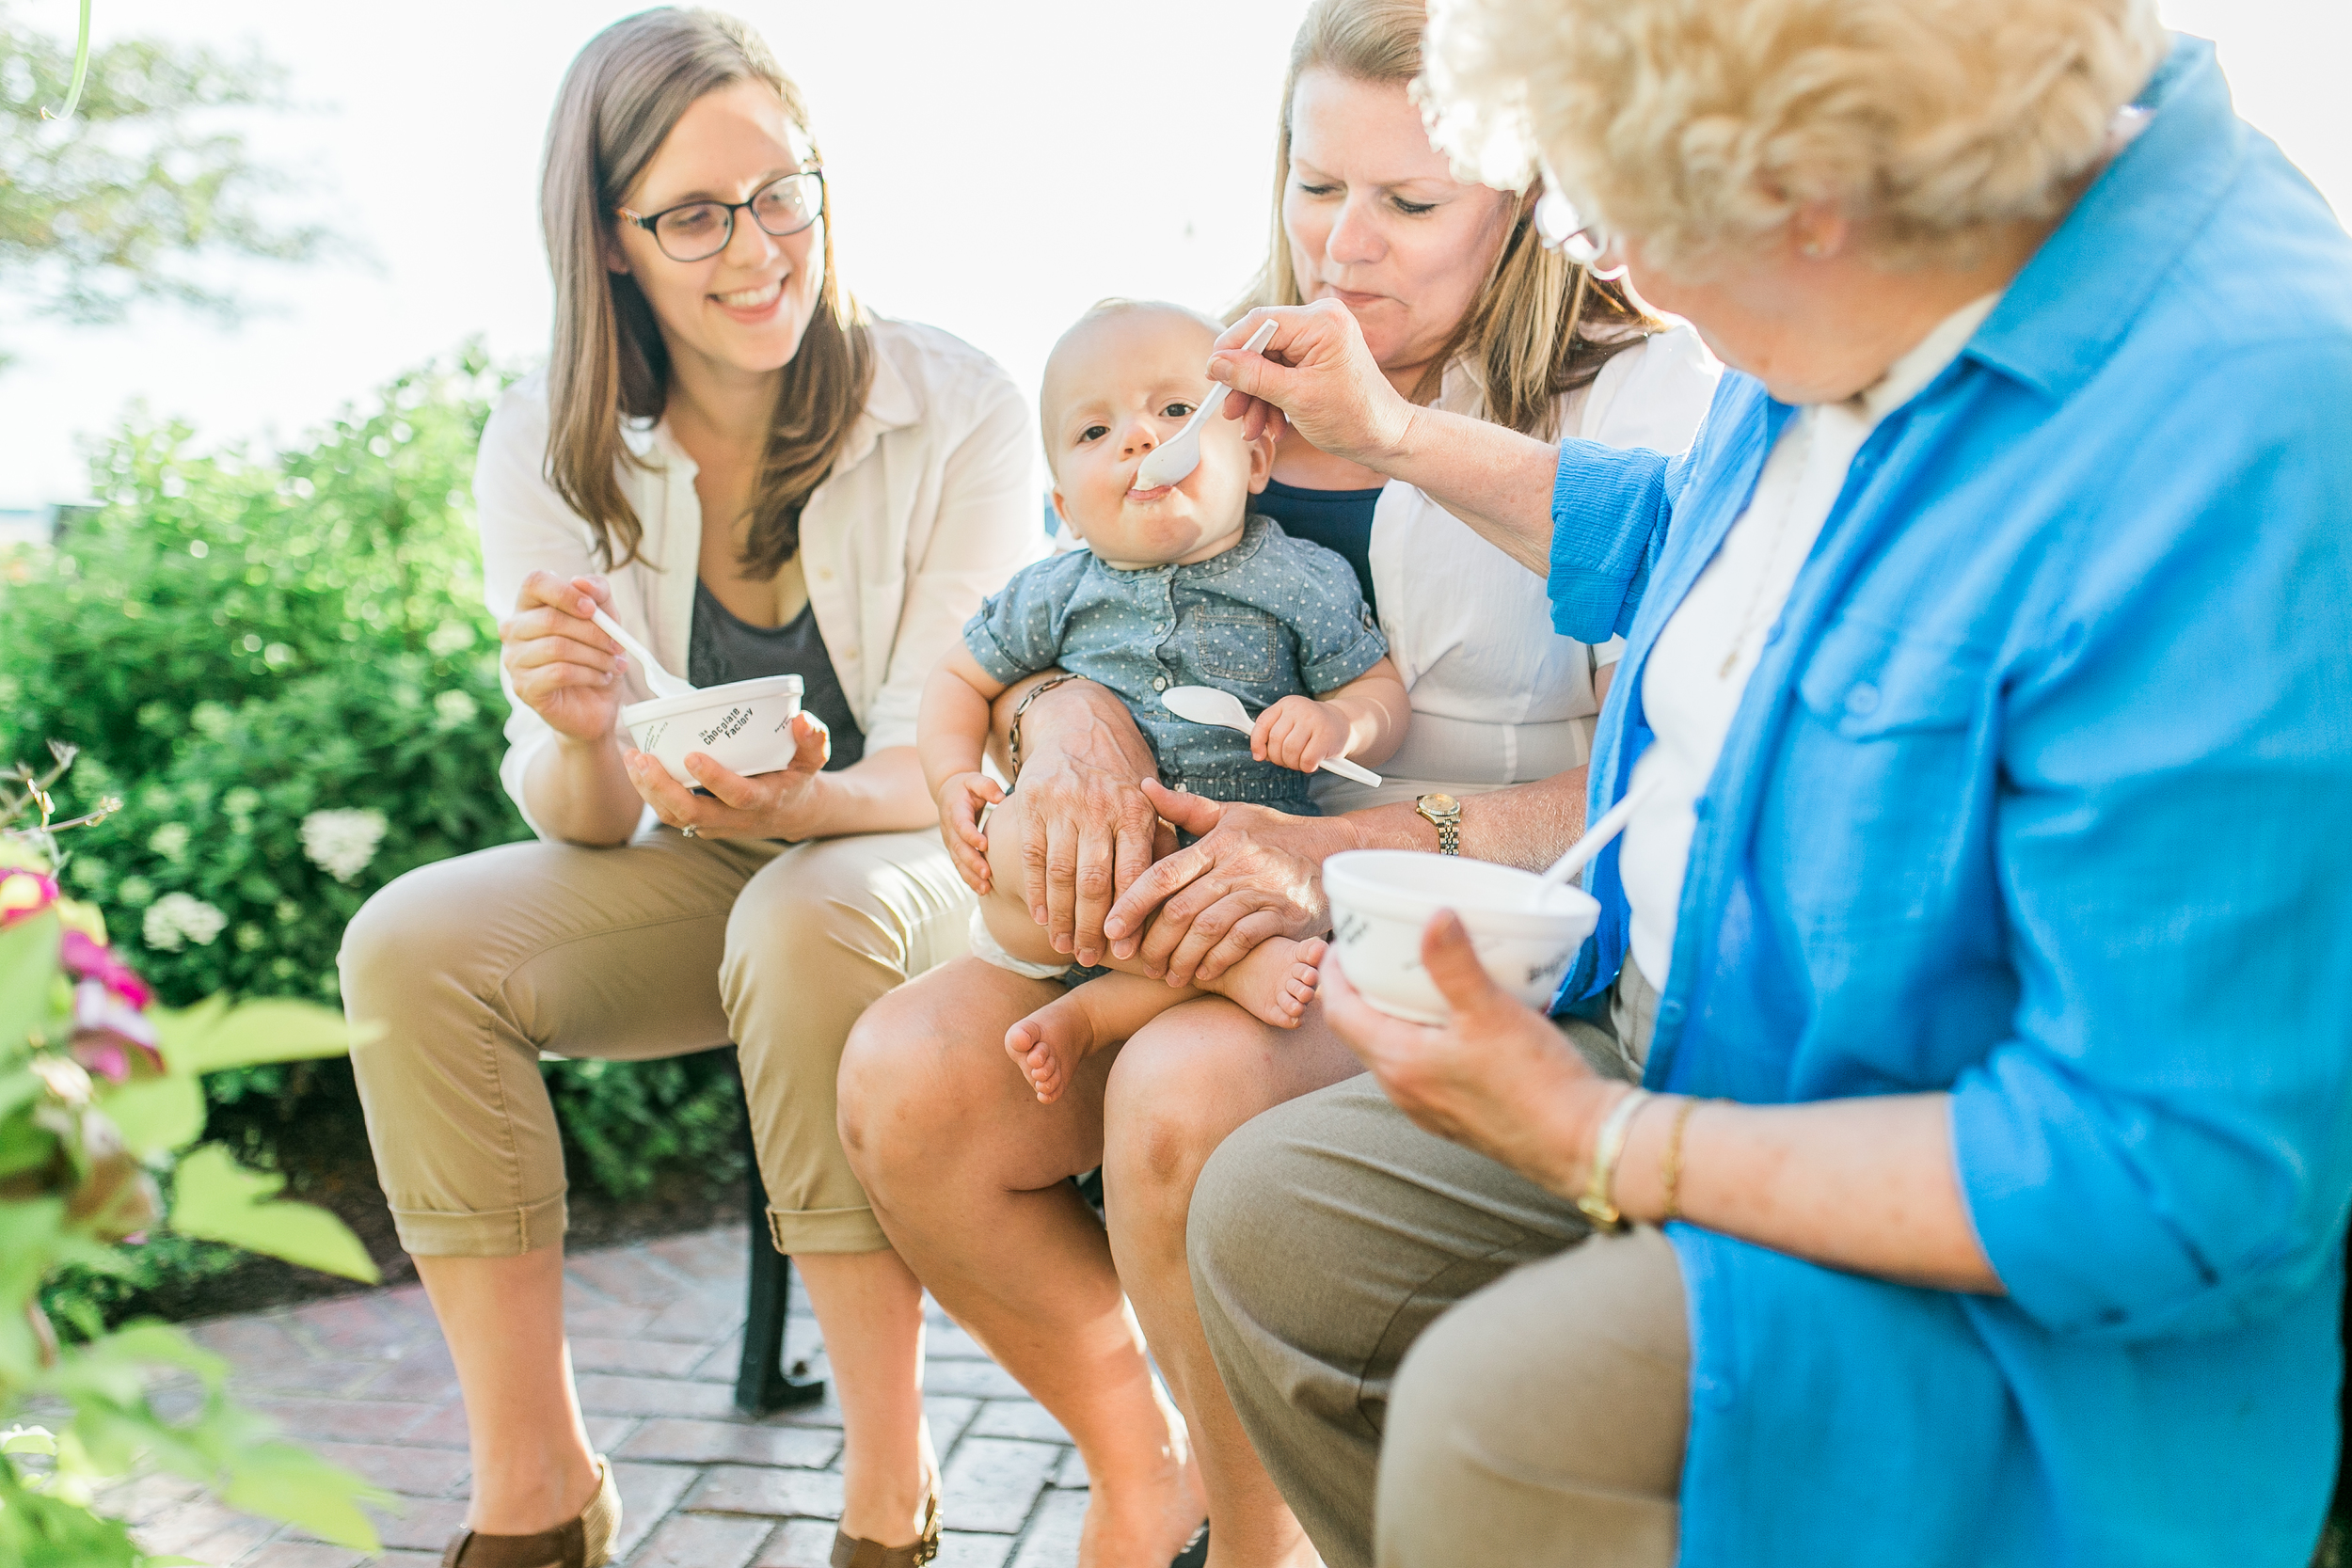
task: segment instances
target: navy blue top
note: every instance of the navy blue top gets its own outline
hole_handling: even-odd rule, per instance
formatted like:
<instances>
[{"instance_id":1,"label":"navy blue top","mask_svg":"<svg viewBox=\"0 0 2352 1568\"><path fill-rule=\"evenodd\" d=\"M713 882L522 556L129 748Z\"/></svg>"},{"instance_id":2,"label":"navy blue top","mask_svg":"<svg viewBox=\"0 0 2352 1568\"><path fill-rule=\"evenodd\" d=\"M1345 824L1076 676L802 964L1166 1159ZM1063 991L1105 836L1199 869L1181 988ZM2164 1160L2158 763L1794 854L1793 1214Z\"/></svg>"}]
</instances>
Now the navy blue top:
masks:
<instances>
[{"instance_id":1,"label":"navy blue top","mask_svg":"<svg viewBox=\"0 0 2352 1568\"><path fill-rule=\"evenodd\" d=\"M1952 1179L2006 1295L1956 1294L1836 1270L1680 1223L1668 1227L1687 1291L1693 1362L1680 1519L1682 1561L1762 1568L1889 1562L1930 1568L2296 1568L2308 1560L2334 1478L2345 1216L2352 1198L2352 245L2307 180L2234 113L2210 44L2180 38L2141 101L2154 115L2018 275L1961 356L1865 441L1740 704L1698 813L1647 1071L1650 1087L1769 1105L1902 1092L1947 1094ZM1653 734L1643 706L1645 660L1748 499L1790 410L1750 376L1726 372L1696 446L1683 458L1564 442L1549 587L1558 631L1584 641L1629 640L1592 755L1593 815L1617 798ZM1622 958L1627 905L1613 845L1589 874L1606 914L1579 978L1597 990Z\"/></svg>"},{"instance_id":2,"label":"navy blue top","mask_svg":"<svg viewBox=\"0 0 2352 1568\"><path fill-rule=\"evenodd\" d=\"M756 627L736 616L698 579L690 633L688 679L698 688L780 674L800 674L803 683L802 709L827 725L831 741L826 771L845 768L862 759L865 737L851 711L814 615L813 605L806 605L791 622L774 628Z\"/></svg>"},{"instance_id":3,"label":"navy blue top","mask_svg":"<svg viewBox=\"0 0 2352 1568\"><path fill-rule=\"evenodd\" d=\"M1375 506L1383 487L1343 490L1311 489L1270 480L1264 491L1253 499L1251 511L1272 517L1292 537L1314 543L1343 557L1355 573L1365 605L1378 614L1368 551Z\"/></svg>"}]
</instances>

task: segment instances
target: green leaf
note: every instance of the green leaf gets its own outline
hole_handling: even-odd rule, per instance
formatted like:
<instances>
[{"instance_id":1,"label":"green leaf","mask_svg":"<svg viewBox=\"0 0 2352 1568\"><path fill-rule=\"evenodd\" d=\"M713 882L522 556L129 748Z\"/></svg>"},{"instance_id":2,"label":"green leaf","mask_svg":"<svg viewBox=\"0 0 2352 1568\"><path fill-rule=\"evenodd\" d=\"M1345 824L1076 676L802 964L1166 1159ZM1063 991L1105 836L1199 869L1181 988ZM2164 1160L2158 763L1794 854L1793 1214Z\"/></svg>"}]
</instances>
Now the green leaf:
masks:
<instances>
[{"instance_id":1,"label":"green leaf","mask_svg":"<svg viewBox=\"0 0 2352 1568\"><path fill-rule=\"evenodd\" d=\"M0 1180L44 1167L56 1156L57 1142L55 1134L35 1125L28 1111L0 1118Z\"/></svg>"},{"instance_id":2,"label":"green leaf","mask_svg":"<svg viewBox=\"0 0 2352 1568\"><path fill-rule=\"evenodd\" d=\"M342 1055L347 1052L354 1034L337 1011L312 1004L282 999L254 1001L232 1006L217 995L186 1009L152 1009L148 1016L156 1028L166 1061L172 1071L197 1074L254 1064Z\"/></svg>"},{"instance_id":3,"label":"green leaf","mask_svg":"<svg viewBox=\"0 0 2352 1568\"><path fill-rule=\"evenodd\" d=\"M0 1051L11 1052L21 1049L27 1036L41 1028L51 1019L52 985L59 971L60 923L51 909L0 930Z\"/></svg>"},{"instance_id":4,"label":"green leaf","mask_svg":"<svg viewBox=\"0 0 2352 1568\"><path fill-rule=\"evenodd\" d=\"M246 1446L235 1458L230 1481L221 1493L221 1499L231 1507L288 1521L318 1538L372 1554L380 1548L372 1522L358 1510L358 1499L388 1504L392 1499L348 1473L300 1449L280 1441Z\"/></svg>"},{"instance_id":5,"label":"green leaf","mask_svg":"<svg viewBox=\"0 0 2352 1568\"><path fill-rule=\"evenodd\" d=\"M312 1205L271 1200L283 1186L284 1177L246 1171L219 1145L199 1148L177 1165L170 1226L182 1234L230 1243L322 1271L375 1284L380 1276L360 1242L336 1216Z\"/></svg>"},{"instance_id":6,"label":"green leaf","mask_svg":"<svg viewBox=\"0 0 2352 1568\"><path fill-rule=\"evenodd\" d=\"M54 1457L58 1449L53 1433L40 1427L13 1426L0 1431L0 1454L27 1453Z\"/></svg>"},{"instance_id":7,"label":"green leaf","mask_svg":"<svg viewBox=\"0 0 2352 1568\"><path fill-rule=\"evenodd\" d=\"M0 1069L0 1118L4 1118L41 1097L46 1091L46 1084L27 1067L11 1069Z\"/></svg>"},{"instance_id":8,"label":"green leaf","mask_svg":"<svg viewBox=\"0 0 2352 1568\"><path fill-rule=\"evenodd\" d=\"M205 1099L194 1074L172 1070L162 1076L137 1080L107 1090L103 1097L103 1113L119 1130L126 1147L143 1159L160 1152L177 1149L194 1141L202 1132L206 1117Z\"/></svg>"}]
</instances>

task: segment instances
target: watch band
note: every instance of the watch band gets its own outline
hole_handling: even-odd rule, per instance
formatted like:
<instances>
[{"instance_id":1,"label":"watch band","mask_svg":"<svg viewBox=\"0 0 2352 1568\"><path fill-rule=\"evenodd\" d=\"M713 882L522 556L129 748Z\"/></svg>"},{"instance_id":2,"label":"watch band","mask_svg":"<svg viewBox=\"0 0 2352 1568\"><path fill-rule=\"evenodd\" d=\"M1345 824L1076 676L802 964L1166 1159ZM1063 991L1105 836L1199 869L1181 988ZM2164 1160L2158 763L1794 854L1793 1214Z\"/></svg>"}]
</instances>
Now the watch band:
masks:
<instances>
[{"instance_id":1,"label":"watch band","mask_svg":"<svg viewBox=\"0 0 2352 1568\"><path fill-rule=\"evenodd\" d=\"M1613 1202L1614 1179L1633 1117L1653 1098L1649 1092L1637 1087L1629 1090L1610 1112L1597 1132L1585 1192L1577 1200L1577 1207L1597 1230L1615 1234L1630 1227Z\"/></svg>"},{"instance_id":2,"label":"watch band","mask_svg":"<svg viewBox=\"0 0 2352 1568\"><path fill-rule=\"evenodd\" d=\"M1436 828L1438 837L1438 853L1448 856L1458 856L1461 810L1459 800L1454 800L1450 810L1441 812L1431 807L1428 803L1434 798L1453 799L1438 793L1418 797L1414 803L1416 812Z\"/></svg>"}]
</instances>

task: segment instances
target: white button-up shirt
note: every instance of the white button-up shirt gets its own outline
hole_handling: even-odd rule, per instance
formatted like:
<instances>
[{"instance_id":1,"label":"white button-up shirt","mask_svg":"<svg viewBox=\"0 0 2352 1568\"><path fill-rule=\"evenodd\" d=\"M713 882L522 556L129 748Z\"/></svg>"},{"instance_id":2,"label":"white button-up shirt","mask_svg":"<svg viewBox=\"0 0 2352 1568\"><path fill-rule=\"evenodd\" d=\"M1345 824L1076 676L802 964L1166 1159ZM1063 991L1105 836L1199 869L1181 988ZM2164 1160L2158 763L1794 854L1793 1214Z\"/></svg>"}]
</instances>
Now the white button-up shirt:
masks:
<instances>
[{"instance_id":1,"label":"white button-up shirt","mask_svg":"<svg viewBox=\"0 0 2352 1568\"><path fill-rule=\"evenodd\" d=\"M1382 768L1397 786L1374 793L1322 778L1316 793L1328 812L1409 796L1439 783L1481 789L1548 777L1588 761L1595 715L1594 667L1615 657L1614 646L1598 651L1551 631L1546 578L1482 538L1415 486L1391 480L1377 501L1369 550L1380 624L1409 695L1413 716L1398 751ZM1558 420L1560 435L1677 453L1690 445L1711 399L1721 368L1691 329L1683 325L1652 337L1609 360L1594 382L1563 397ZM1483 402L1469 367L1458 363L1446 375L1438 406L1475 414Z\"/></svg>"},{"instance_id":2,"label":"white button-up shirt","mask_svg":"<svg viewBox=\"0 0 2352 1568\"><path fill-rule=\"evenodd\" d=\"M931 668L981 602L1023 565L1043 554L1035 430L1025 398L993 360L943 330L878 317L870 325L876 369L866 405L830 474L809 496L800 522L800 552L811 607L869 754L914 743L921 689ZM544 373L518 381L501 399L482 435L474 483L488 604L495 616L513 615L523 580L534 569L566 577L601 572L593 532L546 478L549 420ZM621 465L621 484L644 529L638 560L611 572L612 615L676 673L685 672L703 532L695 467L661 421L635 421L623 435L645 466ZM555 740L545 721L513 695L501 781L529 819L521 786L532 756ZM649 698L642 672L630 669L627 701Z\"/></svg>"}]
</instances>

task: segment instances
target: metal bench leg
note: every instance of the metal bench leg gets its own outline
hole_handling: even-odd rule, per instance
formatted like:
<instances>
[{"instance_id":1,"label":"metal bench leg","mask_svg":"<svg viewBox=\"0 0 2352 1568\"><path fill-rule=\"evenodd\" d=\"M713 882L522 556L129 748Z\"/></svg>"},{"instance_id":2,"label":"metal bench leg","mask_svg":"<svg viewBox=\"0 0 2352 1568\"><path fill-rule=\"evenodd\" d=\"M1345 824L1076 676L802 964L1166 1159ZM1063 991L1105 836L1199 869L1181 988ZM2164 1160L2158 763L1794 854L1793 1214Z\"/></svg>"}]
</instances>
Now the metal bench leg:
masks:
<instances>
[{"instance_id":1,"label":"metal bench leg","mask_svg":"<svg viewBox=\"0 0 2352 1568\"><path fill-rule=\"evenodd\" d=\"M738 1074L740 1140L746 1163L750 1270L742 1351L734 1400L739 1412L752 1417L821 1402L827 1391L824 1378L809 1375L806 1357L785 1366L790 1275L789 1259L774 1247L767 1221L769 1200L754 1147L747 1104Z\"/></svg>"}]
</instances>

